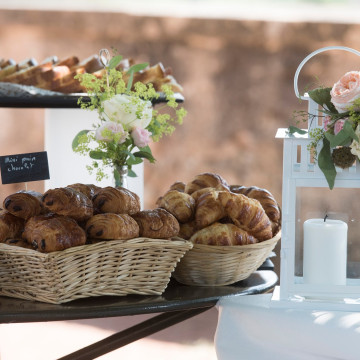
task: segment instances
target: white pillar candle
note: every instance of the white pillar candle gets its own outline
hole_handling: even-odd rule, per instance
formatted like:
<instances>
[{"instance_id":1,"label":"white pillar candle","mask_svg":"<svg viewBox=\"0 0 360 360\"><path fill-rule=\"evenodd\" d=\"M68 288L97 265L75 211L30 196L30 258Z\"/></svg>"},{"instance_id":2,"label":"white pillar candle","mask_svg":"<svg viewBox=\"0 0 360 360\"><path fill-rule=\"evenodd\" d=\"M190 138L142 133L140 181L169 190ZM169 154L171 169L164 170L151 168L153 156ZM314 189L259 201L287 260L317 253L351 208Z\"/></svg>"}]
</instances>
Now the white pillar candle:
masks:
<instances>
[{"instance_id":1,"label":"white pillar candle","mask_svg":"<svg viewBox=\"0 0 360 360\"><path fill-rule=\"evenodd\" d=\"M348 227L346 223L340 220L322 219L309 219L304 222L304 244L303 275L304 283L311 284L342 285L346 285L347 246L347 233Z\"/></svg>"}]
</instances>

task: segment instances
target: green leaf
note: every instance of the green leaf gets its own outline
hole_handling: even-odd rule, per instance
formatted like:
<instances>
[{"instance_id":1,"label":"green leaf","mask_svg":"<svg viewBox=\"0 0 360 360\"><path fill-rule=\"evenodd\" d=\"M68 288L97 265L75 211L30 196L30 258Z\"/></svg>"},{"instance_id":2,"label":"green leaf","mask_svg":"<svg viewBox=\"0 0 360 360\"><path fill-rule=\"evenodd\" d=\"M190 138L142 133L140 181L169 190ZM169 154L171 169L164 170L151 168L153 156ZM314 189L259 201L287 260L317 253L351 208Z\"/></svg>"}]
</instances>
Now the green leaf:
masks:
<instances>
[{"instance_id":1,"label":"green leaf","mask_svg":"<svg viewBox=\"0 0 360 360\"><path fill-rule=\"evenodd\" d=\"M143 162L142 158L133 156L133 157L128 159L126 162L128 165L134 165L139 164Z\"/></svg>"},{"instance_id":2,"label":"green leaf","mask_svg":"<svg viewBox=\"0 0 360 360\"><path fill-rule=\"evenodd\" d=\"M331 101L331 96L330 94L331 88L319 88L312 90L308 91L309 97L318 104L322 106L322 107L326 106L327 109L332 113L333 113L337 114L338 112L335 107Z\"/></svg>"},{"instance_id":3,"label":"green leaf","mask_svg":"<svg viewBox=\"0 0 360 360\"><path fill-rule=\"evenodd\" d=\"M144 158L150 161L150 163L154 163L155 161L155 159L151 153L144 151L137 151L139 152L134 152L134 154L135 156L140 158Z\"/></svg>"},{"instance_id":4,"label":"green leaf","mask_svg":"<svg viewBox=\"0 0 360 360\"><path fill-rule=\"evenodd\" d=\"M137 177L137 175L132 169L128 169L128 176L131 177Z\"/></svg>"},{"instance_id":5,"label":"green leaf","mask_svg":"<svg viewBox=\"0 0 360 360\"><path fill-rule=\"evenodd\" d=\"M294 126L289 126L288 131L290 134L299 133L297 134L303 135L307 133L307 131Z\"/></svg>"},{"instance_id":6,"label":"green leaf","mask_svg":"<svg viewBox=\"0 0 360 360\"><path fill-rule=\"evenodd\" d=\"M89 152L89 156L93 159L98 160L107 159L105 158L110 158L108 153L101 151L97 151L93 150Z\"/></svg>"},{"instance_id":7,"label":"green leaf","mask_svg":"<svg viewBox=\"0 0 360 360\"><path fill-rule=\"evenodd\" d=\"M325 136L329 141L331 149L332 148L339 146L343 146L347 144L353 140L359 141L358 137L354 131L349 121L345 121L343 128L338 134L334 135L327 132L326 131Z\"/></svg>"},{"instance_id":8,"label":"green leaf","mask_svg":"<svg viewBox=\"0 0 360 360\"><path fill-rule=\"evenodd\" d=\"M127 74L131 74L132 73L138 72L145 69L150 64L146 63L142 63L140 64L136 64L130 67L128 71L127 70Z\"/></svg>"},{"instance_id":9,"label":"green leaf","mask_svg":"<svg viewBox=\"0 0 360 360\"><path fill-rule=\"evenodd\" d=\"M325 138L323 140L323 146L319 153L318 158L318 165L321 170L323 173L328 183L330 189L333 189L335 181L336 173L336 169L331 156L331 150L329 141Z\"/></svg>"},{"instance_id":10,"label":"green leaf","mask_svg":"<svg viewBox=\"0 0 360 360\"><path fill-rule=\"evenodd\" d=\"M75 151L75 150L78 146L79 145L79 141L80 137L88 133L91 130L81 130L74 138L72 142L72 150Z\"/></svg>"},{"instance_id":11,"label":"green leaf","mask_svg":"<svg viewBox=\"0 0 360 360\"><path fill-rule=\"evenodd\" d=\"M131 72L130 75L129 80L128 78L127 88L127 92L129 92L131 90L132 86L133 79L134 73L135 72Z\"/></svg>"},{"instance_id":12,"label":"green leaf","mask_svg":"<svg viewBox=\"0 0 360 360\"><path fill-rule=\"evenodd\" d=\"M110 61L108 67L110 68L108 69L116 68L116 67L120 62L122 60L122 56L121 55L117 55L117 56L112 57Z\"/></svg>"}]
</instances>

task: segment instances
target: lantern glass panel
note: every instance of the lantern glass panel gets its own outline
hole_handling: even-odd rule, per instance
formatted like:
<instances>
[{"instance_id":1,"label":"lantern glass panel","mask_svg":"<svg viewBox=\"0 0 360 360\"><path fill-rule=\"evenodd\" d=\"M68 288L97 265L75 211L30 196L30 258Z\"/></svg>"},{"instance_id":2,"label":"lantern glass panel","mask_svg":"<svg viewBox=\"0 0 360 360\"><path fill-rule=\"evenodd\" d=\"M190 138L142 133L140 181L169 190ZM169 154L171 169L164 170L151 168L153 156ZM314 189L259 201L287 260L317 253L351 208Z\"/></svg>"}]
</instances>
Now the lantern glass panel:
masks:
<instances>
[{"instance_id":1,"label":"lantern glass panel","mask_svg":"<svg viewBox=\"0 0 360 360\"><path fill-rule=\"evenodd\" d=\"M347 279L360 279L360 189L354 188L334 188L332 191L327 188L307 187L296 187L296 194L295 229L295 260L294 275L297 277L303 277L303 227L304 221L314 218L324 218L327 214L329 219L335 219L345 221L348 225L347 271Z\"/></svg>"}]
</instances>

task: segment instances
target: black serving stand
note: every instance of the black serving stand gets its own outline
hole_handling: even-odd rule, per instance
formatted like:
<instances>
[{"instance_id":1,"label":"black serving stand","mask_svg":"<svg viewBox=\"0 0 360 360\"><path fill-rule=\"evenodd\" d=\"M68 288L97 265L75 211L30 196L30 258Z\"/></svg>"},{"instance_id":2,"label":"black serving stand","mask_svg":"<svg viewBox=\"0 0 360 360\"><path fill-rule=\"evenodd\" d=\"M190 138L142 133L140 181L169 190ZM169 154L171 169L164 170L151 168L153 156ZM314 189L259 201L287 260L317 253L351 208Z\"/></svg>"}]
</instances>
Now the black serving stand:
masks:
<instances>
[{"instance_id":1,"label":"black serving stand","mask_svg":"<svg viewBox=\"0 0 360 360\"><path fill-rule=\"evenodd\" d=\"M130 295L121 297L111 296L104 296L81 299L58 305L4 297L0 297L0 323L15 323L34 322L57 321L114 317L155 313L159 314L147 320L61 358L61 360L82 360L93 359L147 336L195 316L214 307L221 298L229 296L238 296L265 293L273 289L279 279L273 271L262 270L255 272L245 280L226 286L215 286L207 287L182 285L172 278L163 295L157 296Z\"/></svg>"}]
</instances>

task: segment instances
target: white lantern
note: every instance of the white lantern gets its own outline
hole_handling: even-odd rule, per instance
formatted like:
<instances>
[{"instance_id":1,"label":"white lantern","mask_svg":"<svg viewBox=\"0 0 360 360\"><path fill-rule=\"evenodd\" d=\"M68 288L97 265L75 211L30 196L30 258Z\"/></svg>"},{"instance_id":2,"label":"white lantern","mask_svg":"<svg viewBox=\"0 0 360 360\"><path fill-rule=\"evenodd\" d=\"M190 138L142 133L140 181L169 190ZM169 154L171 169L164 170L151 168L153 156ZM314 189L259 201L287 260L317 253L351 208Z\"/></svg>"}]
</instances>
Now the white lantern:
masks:
<instances>
[{"instance_id":1,"label":"white lantern","mask_svg":"<svg viewBox=\"0 0 360 360\"><path fill-rule=\"evenodd\" d=\"M283 158L282 223L280 286L275 289L272 303L276 306L291 306L314 308L314 302L318 308L335 309L360 310L360 165L358 161L348 169L335 168L337 172L334 188L330 190L324 174L312 157L308 147L312 140L308 135L288 134L287 129L279 129L275 137L284 139ZM323 126L318 105L306 94L300 97L297 83L300 70L309 59L318 53L329 50L345 50L360 56L360 52L349 48L333 46L320 49L307 56L300 64L295 74L294 87L296 96L308 102L308 113L317 115L308 122L308 130Z\"/></svg>"}]
</instances>

